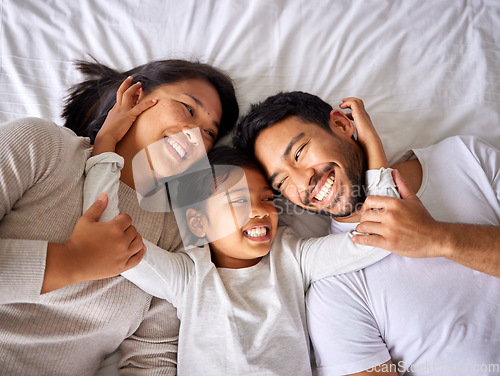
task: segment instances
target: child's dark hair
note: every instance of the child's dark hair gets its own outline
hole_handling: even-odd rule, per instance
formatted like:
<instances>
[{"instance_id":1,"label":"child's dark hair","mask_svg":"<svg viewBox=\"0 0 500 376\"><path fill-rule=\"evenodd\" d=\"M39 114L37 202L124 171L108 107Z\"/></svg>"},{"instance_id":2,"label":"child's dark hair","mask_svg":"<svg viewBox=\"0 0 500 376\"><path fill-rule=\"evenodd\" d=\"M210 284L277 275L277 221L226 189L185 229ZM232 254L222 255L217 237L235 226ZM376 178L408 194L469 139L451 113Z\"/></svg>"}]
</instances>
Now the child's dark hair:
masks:
<instances>
[{"instance_id":1,"label":"child's dark hair","mask_svg":"<svg viewBox=\"0 0 500 376\"><path fill-rule=\"evenodd\" d=\"M317 96L307 93L299 91L293 91L291 92L281 92L275 95L269 97L263 101L252 105L250 110L238 123L233 140L235 147L250 155L254 155L254 148L256 140L261 131L291 116L296 116L304 122L309 122L330 130L329 123L330 112L332 111L333 107Z\"/></svg>"},{"instance_id":2,"label":"child's dark hair","mask_svg":"<svg viewBox=\"0 0 500 376\"><path fill-rule=\"evenodd\" d=\"M149 93L160 86L177 82L187 79L202 79L213 85L219 95L222 106L222 117L218 134L218 139L229 133L235 125L239 115L239 109L232 80L228 75L208 64L175 59L154 61L141 65L124 72L120 72L97 62L76 61L76 65L79 71L85 76L86 80L71 87L66 99L62 115L65 120L65 126L71 129L79 136L90 137L92 144L109 111L116 102L116 92L123 81L129 76L133 76L133 83L140 81L145 93Z\"/></svg>"},{"instance_id":3,"label":"child's dark hair","mask_svg":"<svg viewBox=\"0 0 500 376\"><path fill-rule=\"evenodd\" d=\"M210 169L199 169L201 165L206 162L200 161L189 169L195 172L185 174L177 179L177 191L175 203L175 207L185 207L195 202L203 205L208 198L214 194L212 187L216 187L225 182L232 171L243 168L254 169L261 172L261 168L255 159L247 154L228 146L221 146L213 149L207 155ZM200 206L195 208L202 210L205 206Z\"/></svg>"}]
</instances>

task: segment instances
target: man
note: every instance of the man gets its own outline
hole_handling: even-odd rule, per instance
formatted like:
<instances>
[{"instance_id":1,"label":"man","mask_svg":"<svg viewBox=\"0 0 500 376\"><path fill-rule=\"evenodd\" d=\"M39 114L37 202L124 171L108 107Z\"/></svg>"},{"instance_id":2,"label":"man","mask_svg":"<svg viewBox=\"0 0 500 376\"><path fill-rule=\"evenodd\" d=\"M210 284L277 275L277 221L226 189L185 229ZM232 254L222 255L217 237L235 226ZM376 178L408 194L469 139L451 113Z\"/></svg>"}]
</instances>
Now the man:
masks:
<instances>
[{"instance_id":1,"label":"man","mask_svg":"<svg viewBox=\"0 0 500 376\"><path fill-rule=\"evenodd\" d=\"M500 236L500 152L475 137L452 137L428 148L413 150L413 158L394 166L408 183L395 174L402 199L374 197L363 202L362 186L365 160L363 151L354 138L355 128L349 117L315 96L299 92L278 94L252 107L251 112L240 121L235 138L235 145L253 153L262 166L273 188L300 207L332 216L331 232L355 230L371 235L355 235L355 242L378 246L395 252L383 260L358 272L327 278L313 284L308 295L308 318L319 374L381 374L394 375L396 371L414 374L487 374L499 372L500 334L500 278Z\"/></svg>"}]
</instances>

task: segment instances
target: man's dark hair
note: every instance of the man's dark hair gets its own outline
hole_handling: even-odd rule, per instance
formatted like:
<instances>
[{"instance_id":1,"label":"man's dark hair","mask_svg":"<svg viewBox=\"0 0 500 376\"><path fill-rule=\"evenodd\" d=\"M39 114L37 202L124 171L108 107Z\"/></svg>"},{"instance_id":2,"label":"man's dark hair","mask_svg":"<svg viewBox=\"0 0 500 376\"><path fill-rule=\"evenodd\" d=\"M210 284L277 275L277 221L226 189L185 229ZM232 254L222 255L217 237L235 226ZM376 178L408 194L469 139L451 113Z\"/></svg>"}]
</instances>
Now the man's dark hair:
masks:
<instances>
[{"instance_id":1,"label":"man's dark hair","mask_svg":"<svg viewBox=\"0 0 500 376\"><path fill-rule=\"evenodd\" d=\"M97 62L77 61L77 68L85 76L86 80L73 86L66 99L62 115L65 120L65 127L72 129L79 136L90 137L92 144L109 111L116 102L116 92L123 81L129 76L133 76L133 84L140 81L143 89L146 94L163 85L175 83L187 79L199 79L204 80L213 85L219 95L222 106L222 115L218 135L218 139L229 133L235 125L239 115L239 109L232 80L228 75L208 64L175 59L153 61L136 67L124 72L120 72Z\"/></svg>"},{"instance_id":2,"label":"man's dark hair","mask_svg":"<svg viewBox=\"0 0 500 376\"><path fill-rule=\"evenodd\" d=\"M307 93L299 91L293 91L291 92L281 92L268 98L261 102L251 105L250 111L239 121L233 140L235 147L251 155L254 155L254 150L255 142L260 132L280 121L292 116L296 116L304 122L309 122L330 130L329 124L330 112L334 108L317 96Z\"/></svg>"}]
</instances>

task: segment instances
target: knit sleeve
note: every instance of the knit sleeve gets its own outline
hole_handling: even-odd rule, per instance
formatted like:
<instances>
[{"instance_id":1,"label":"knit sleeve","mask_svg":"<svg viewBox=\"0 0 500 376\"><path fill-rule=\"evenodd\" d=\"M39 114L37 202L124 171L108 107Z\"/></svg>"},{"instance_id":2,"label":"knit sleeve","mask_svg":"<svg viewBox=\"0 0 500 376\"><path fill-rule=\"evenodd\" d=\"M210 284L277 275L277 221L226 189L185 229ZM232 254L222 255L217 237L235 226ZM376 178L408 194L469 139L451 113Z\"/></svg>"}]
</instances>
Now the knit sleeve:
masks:
<instances>
[{"instance_id":1,"label":"knit sleeve","mask_svg":"<svg viewBox=\"0 0 500 376\"><path fill-rule=\"evenodd\" d=\"M57 168L63 145L63 138L58 128L54 123L35 118L25 118L0 125L0 227L7 226L22 226L17 222L7 220L16 216L16 203L30 190L53 173ZM10 303L36 300L40 294L44 276L47 245L47 240L35 240L11 239L3 237L0 241L0 303ZM9 233L9 229L3 228L2 234Z\"/></svg>"}]
</instances>

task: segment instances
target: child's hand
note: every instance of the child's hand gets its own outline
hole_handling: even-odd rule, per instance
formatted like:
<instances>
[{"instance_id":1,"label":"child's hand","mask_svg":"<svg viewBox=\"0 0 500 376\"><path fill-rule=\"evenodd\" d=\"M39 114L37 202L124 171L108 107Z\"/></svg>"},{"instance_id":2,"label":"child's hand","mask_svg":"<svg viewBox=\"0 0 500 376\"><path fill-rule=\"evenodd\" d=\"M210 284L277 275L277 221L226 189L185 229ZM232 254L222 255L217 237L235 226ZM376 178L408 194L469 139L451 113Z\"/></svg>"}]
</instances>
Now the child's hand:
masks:
<instances>
[{"instance_id":1,"label":"child's hand","mask_svg":"<svg viewBox=\"0 0 500 376\"><path fill-rule=\"evenodd\" d=\"M389 166L383 147L381 140L374 127L369 116L365 110L362 100L352 97L341 100L340 108L345 109L349 108L353 111L351 115L356 127L358 137L358 141L363 148L366 154L368 162L368 169L378 169L382 167L388 168Z\"/></svg>"},{"instance_id":2,"label":"child's hand","mask_svg":"<svg viewBox=\"0 0 500 376\"><path fill-rule=\"evenodd\" d=\"M117 144L124 136L140 114L157 103L156 99L144 101L139 101L139 97L142 92L142 84L138 82L130 86L134 78L130 76L122 83L117 91L115 104L109 112L103 124L96 137L94 145L93 155L97 155L109 151L114 151Z\"/></svg>"}]
</instances>

